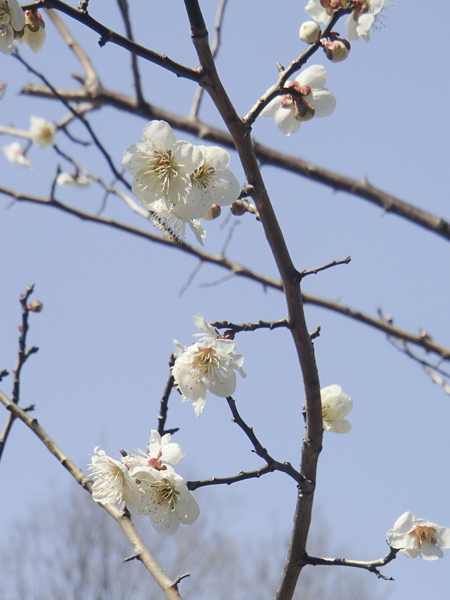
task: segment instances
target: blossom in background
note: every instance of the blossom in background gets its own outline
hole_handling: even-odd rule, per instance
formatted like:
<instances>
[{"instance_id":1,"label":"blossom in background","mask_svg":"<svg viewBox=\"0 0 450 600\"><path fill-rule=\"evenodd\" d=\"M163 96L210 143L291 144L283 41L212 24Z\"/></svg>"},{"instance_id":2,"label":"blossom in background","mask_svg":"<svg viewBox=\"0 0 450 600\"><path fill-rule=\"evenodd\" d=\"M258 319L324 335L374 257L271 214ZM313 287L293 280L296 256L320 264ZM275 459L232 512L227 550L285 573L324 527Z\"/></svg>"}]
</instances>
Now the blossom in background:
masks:
<instances>
[{"instance_id":1,"label":"blossom in background","mask_svg":"<svg viewBox=\"0 0 450 600\"><path fill-rule=\"evenodd\" d=\"M382 10L385 0L360 0L355 8L350 15L347 25L347 35L349 40L355 41L362 37L365 41L369 41L370 37L370 28L376 19L376 15Z\"/></svg>"},{"instance_id":2,"label":"blossom in background","mask_svg":"<svg viewBox=\"0 0 450 600\"><path fill-rule=\"evenodd\" d=\"M104 504L113 504L124 501L130 509L133 505L140 505L141 499L141 493L136 482L131 476L127 467L121 462L106 455L104 451L100 450L96 447L94 451L96 456L92 456L92 461L89 467L95 479L92 490L92 494L94 501Z\"/></svg>"},{"instance_id":3,"label":"blossom in background","mask_svg":"<svg viewBox=\"0 0 450 600\"><path fill-rule=\"evenodd\" d=\"M195 522L200 513L198 503L182 478L174 472L157 470L149 467L139 466L132 469L132 476L139 481L139 486L143 494L140 506L133 505L131 513L150 516L153 526L158 533L165 535L174 535L178 530L180 523L191 524Z\"/></svg>"},{"instance_id":4,"label":"blossom in background","mask_svg":"<svg viewBox=\"0 0 450 600\"><path fill-rule=\"evenodd\" d=\"M410 558L414 558L420 555L422 559L429 560L435 560L443 557L443 553L442 548L450 548L450 528L440 526L428 521L424 519L417 518L410 512L406 512L396 520L393 528L387 532L387 542L392 548L397 549Z\"/></svg>"},{"instance_id":5,"label":"blossom in background","mask_svg":"<svg viewBox=\"0 0 450 600\"><path fill-rule=\"evenodd\" d=\"M52 147L55 143L55 138L56 126L42 118L32 116L30 119L31 124L29 131L32 142L39 147L46 148Z\"/></svg>"},{"instance_id":6,"label":"blossom in background","mask_svg":"<svg viewBox=\"0 0 450 600\"><path fill-rule=\"evenodd\" d=\"M150 220L160 229L165 233L180 242L184 240L185 236L186 224L188 224L195 235L200 244L204 245L203 240L206 236L206 233L199 221L184 215L184 209L185 205L181 204L170 204L164 198L148 204L144 204L146 208L151 211Z\"/></svg>"},{"instance_id":7,"label":"blossom in background","mask_svg":"<svg viewBox=\"0 0 450 600\"><path fill-rule=\"evenodd\" d=\"M143 131L144 136L138 143L131 146L125 151L122 161L123 166L133 177L132 191L146 209L154 201L164 198L169 202L175 204L185 203L192 187L190 175L201 166L203 159L200 149L185 141L177 141L170 125L164 121L150 121Z\"/></svg>"},{"instance_id":8,"label":"blossom in background","mask_svg":"<svg viewBox=\"0 0 450 600\"><path fill-rule=\"evenodd\" d=\"M13 142L13 143L3 146L3 152L6 158L9 162L19 164L27 167L30 169L34 168L30 161L26 158L24 149L22 149L19 142Z\"/></svg>"},{"instance_id":9,"label":"blossom in background","mask_svg":"<svg viewBox=\"0 0 450 600\"><path fill-rule=\"evenodd\" d=\"M22 9L17 0L0 0L0 51L6 54L11 54L15 33L23 31L25 24L25 17Z\"/></svg>"},{"instance_id":10,"label":"blossom in background","mask_svg":"<svg viewBox=\"0 0 450 600\"><path fill-rule=\"evenodd\" d=\"M321 390L322 413L324 430L339 433L348 433L351 429L351 425L347 420L343 418L349 414L353 407L353 401L347 394L343 393L341 387L337 385L331 385Z\"/></svg>"},{"instance_id":11,"label":"blossom in background","mask_svg":"<svg viewBox=\"0 0 450 600\"><path fill-rule=\"evenodd\" d=\"M77 172L71 174L66 172L62 172L57 176L56 181L57 185L64 186L85 187L89 186L92 182L89 178L84 176Z\"/></svg>"},{"instance_id":12,"label":"blossom in background","mask_svg":"<svg viewBox=\"0 0 450 600\"><path fill-rule=\"evenodd\" d=\"M298 131L303 121L307 121L317 117L324 117L330 115L336 107L336 100L333 94L324 86L327 78L327 72L324 66L314 65L304 70L294 81L286 82L285 87L295 90L295 95L276 96L261 112L262 116L274 117L278 128L288 136Z\"/></svg>"},{"instance_id":13,"label":"blossom in background","mask_svg":"<svg viewBox=\"0 0 450 600\"><path fill-rule=\"evenodd\" d=\"M25 18L25 25L22 37L18 37L16 41L24 42L36 53L42 49L46 38L45 25L44 21L38 11L29 10L24 12Z\"/></svg>"},{"instance_id":14,"label":"blossom in background","mask_svg":"<svg viewBox=\"0 0 450 600\"><path fill-rule=\"evenodd\" d=\"M195 336L200 339L196 343L184 349L178 342L174 340L177 350L177 358L171 370L176 383L184 398L194 400L193 404L196 416L200 415L204 408L207 390L220 397L227 397L234 393L236 386L236 380L235 369L245 378L246 375L242 368L244 357L235 353L236 342L221 338L214 328L207 321L199 314L194 317L194 322L201 332Z\"/></svg>"}]
</instances>

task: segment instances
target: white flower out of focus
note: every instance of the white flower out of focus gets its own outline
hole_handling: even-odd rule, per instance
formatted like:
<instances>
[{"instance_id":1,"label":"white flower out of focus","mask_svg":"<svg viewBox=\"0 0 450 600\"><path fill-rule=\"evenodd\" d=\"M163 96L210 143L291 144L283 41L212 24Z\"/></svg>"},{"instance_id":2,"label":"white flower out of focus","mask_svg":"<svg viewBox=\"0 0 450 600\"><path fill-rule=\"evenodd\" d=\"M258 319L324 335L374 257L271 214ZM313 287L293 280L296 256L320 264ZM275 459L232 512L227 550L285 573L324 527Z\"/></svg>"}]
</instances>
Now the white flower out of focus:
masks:
<instances>
[{"instance_id":1,"label":"white flower out of focus","mask_svg":"<svg viewBox=\"0 0 450 600\"><path fill-rule=\"evenodd\" d=\"M354 7L347 23L347 36L349 40L355 41L362 37L368 42L370 38L370 28L376 19L376 15L382 10L385 0L309 0L305 10L308 15L316 21L321 22L327 25L333 13L339 10Z\"/></svg>"},{"instance_id":2,"label":"white flower out of focus","mask_svg":"<svg viewBox=\"0 0 450 600\"><path fill-rule=\"evenodd\" d=\"M25 23L25 17L22 9L17 0L0 0L0 51L6 54L11 54L13 44L15 36L15 32L20 32L24 29Z\"/></svg>"},{"instance_id":3,"label":"white flower out of focus","mask_svg":"<svg viewBox=\"0 0 450 600\"><path fill-rule=\"evenodd\" d=\"M143 494L140 507L133 506L130 513L150 516L152 524L157 532L164 535L175 535L181 523L186 524L193 524L197 519L200 513L198 503L182 478L174 472L166 471L160 471L147 467L137 467L132 470L132 474L139 482L139 486Z\"/></svg>"},{"instance_id":4,"label":"white flower out of focus","mask_svg":"<svg viewBox=\"0 0 450 600\"><path fill-rule=\"evenodd\" d=\"M302 71L295 80L286 82L285 88L292 88L297 92L295 96L288 94L276 97L262 110L261 116L274 117L279 129L288 136L298 131L302 122L311 120L315 117L325 117L331 115L336 106L335 96L324 86L327 78L327 72L324 66L314 65Z\"/></svg>"},{"instance_id":5,"label":"white flower out of focus","mask_svg":"<svg viewBox=\"0 0 450 600\"><path fill-rule=\"evenodd\" d=\"M57 176L56 181L57 185L64 186L71 186L83 188L88 186L93 182L88 178L79 173L69 174L71 173L63 172Z\"/></svg>"},{"instance_id":6,"label":"white flower out of focus","mask_svg":"<svg viewBox=\"0 0 450 600\"><path fill-rule=\"evenodd\" d=\"M56 126L42 118L32 116L30 119L31 124L29 130L30 138L35 145L44 148L51 148L55 143L55 138Z\"/></svg>"},{"instance_id":7,"label":"white flower out of focus","mask_svg":"<svg viewBox=\"0 0 450 600\"><path fill-rule=\"evenodd\" d=\"M123 166L133 177L132 191L146 208L155 201L164 198L169 202L175 204L184 204L191 190L192 186L190 175L201 166L203 159L200 149L185 141L177 141L170 125L164 121L154 121L149 122L144 130L142 139L138 143L131 146L125 151L122 161Z\"/></svg>"},{"instance_id":8,"label":"white flower out of focus","mask_svg":"<svg viewBox=\"0 0 450 600\"><path fill-rule=\"evenodd\" d=\"M9 162L14 163L33 169L32 163L26 158L24 149L22 149L19 142L14 142L10 144L3 146L3 152L6 158Z\"/></svg>"},{"instance_id":9,"label":"white flower out of focus","mask_svg":"<svg viewBox=\"0 0 450 600\"><path fill-rule=\"evenodd\" d=\"M185 205L181 204L170 204L164 198L143 206L152 212L150 219L153 223L167 235L180 242L184 240L186 231L186 224L188 224L195 235L198 242L204 246L203 240L206 236L206 232L198 220L192 219L184 215L184 210Z\"/></svg>"},{"instance_id":10,"label":"white flower out of focus","mask_svg":"<svg viewBox=\"0 0 450 600\"><path fill-rule=\"evenodd\" d=\"M127 467L122 462L107 456L105 452L96 447L94 451L96 455L92 459L89 469L95 479L92 490L92 496L94 501L104 504L115 504L124 500L129 508L141 502L141 493L136 482L131 476Z\"/></svg>"},{"instance_id":11,"label":"white flower out of focus","mask_svg":"<svg viewBox=\"0 0 450 600\"><path fill-rule=\"evenodd\" d=\"M204 408L207 390L220 397L227 397L233 394L236 388L236 379L235 370L239 371L242 377L247 377L242 368L244 357L234 353L237 343L229 339L221 338L214 328L207 321L199 314L194 317L194 322L201 332L195 335L200 338L196 343L184 349L178 342L174 340L177 350L177 358L171 372L184 399L194 400L193 404L196 416L200 415Z\"/></svg>"},{"instance_id":12,"label":"white flower out of focus","mask_svg":"<svg viewBox=\"0 0 450 600\"><path fill-rule=\"evenodd\" d=\"M43 47L46 39L45 24L41 16L37 10L35 11L29 10L25 12L25 25L22 38L18 38L18 41L26 43L31 49L35 53L39 52Z\"/></svg>"},{"instance_id":13,"label":"white flower out of focus","mask_svg":"<svg viewBox=\"0 0 450 600\"><path fill-rule=\"evenodd\" d=\"M322 413L323 421L323 427L325 431L332 431L338 433L348 433L351 429L351 425L344 417L350 413L353 407L353 401L347 394L343 393L341 387L337 385L331 385L321 390Z\"/></svg>"},{"instance_id":14,"label":"white flower out of focus","mask_svg":"<svg viewBox=\"0 0 450 600\"><path fill-rule=\"evenodd\" d=\"M410 512L406 512L396 520L393 528L387 532L387 541L390 546L395 549L399 549L403 554L410 558L414 558L418 556L425 560L435 560L443 557L443 553L442 548L450 548L450 528L440 526L428 521L424 519L417 518Z\"/></svg>"}]
</instances>

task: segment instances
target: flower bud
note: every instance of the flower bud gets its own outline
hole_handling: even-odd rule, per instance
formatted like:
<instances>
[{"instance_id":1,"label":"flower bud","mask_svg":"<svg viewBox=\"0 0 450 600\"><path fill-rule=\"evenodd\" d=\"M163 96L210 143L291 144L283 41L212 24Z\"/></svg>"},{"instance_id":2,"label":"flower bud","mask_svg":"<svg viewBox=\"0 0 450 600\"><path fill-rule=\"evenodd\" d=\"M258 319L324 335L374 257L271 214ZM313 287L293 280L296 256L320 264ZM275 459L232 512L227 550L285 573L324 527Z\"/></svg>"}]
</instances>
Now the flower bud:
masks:
<instances>
[{"instance_id":1,"label":"flower bud","mask_svg":"<svg viewBox=\"0 0 450 600\"><path fill-rule=\"evenodd\" d=\"M43 308L43 304L40 300L36 300L34 301L27 306L28 310L34 312L41 312Z\"/></svg>"},{"instance_id":2,"label":"flower bud","mask_svg":"<svg viewBox=\"0 0 450 600\"><path fill-rule=\"evenodd\" d=\"M350 50L350 43L346 40L337 40L333 41L323 41L321 42L324 49L326 55L329 60L333 62L341 62L347 58Z\"/></svg>"},{"instance_id":3,"label":"flower bud","mask_svg":"<svg viewBox=\"0 0 450 600\"><path fill-rule=\"evenodd\" d=\"M247 210L246 205L243 201L239 200L236 200L230 207L230 209L233 215L238 216L242 216Z\"/></svg>"},{"instance_id":4,"label":"flower bud","mask_svg":"<svg viewBox=\"0 0 450 600\"><path fill-rule=\"evenodd\" d=\"M213 204L209 212L203 217L202 216L202 220L213 220L219 217L221 213L221 207L217 205Z\"/></svg>"},{"instance_id":5,"label":"flower bud","mask_svg":"<svg viewBox=\"0 0 450 600\"><path fill-rule=\"evenodd\" d=\"M45 24L41 16L37 10L30 10L24 12L25 18L25 27L23 33L23 37L21 41L23 41L29 45L33 52L39 52L42 48L45 42L46 37Z\"/></svg>"},{"instance_id":6,"label":"flower bud","mask_svg":"<svg viewBox=\"0 0 450 600\"><path fill-rule=\"evenodd\" d=\"M319 25L315 22L311 21L307 21L301 25L299 35L300 39L305 42L309 44L316 43L319 39L321 34L321 30Z\"/></svg>"}]
</instances>

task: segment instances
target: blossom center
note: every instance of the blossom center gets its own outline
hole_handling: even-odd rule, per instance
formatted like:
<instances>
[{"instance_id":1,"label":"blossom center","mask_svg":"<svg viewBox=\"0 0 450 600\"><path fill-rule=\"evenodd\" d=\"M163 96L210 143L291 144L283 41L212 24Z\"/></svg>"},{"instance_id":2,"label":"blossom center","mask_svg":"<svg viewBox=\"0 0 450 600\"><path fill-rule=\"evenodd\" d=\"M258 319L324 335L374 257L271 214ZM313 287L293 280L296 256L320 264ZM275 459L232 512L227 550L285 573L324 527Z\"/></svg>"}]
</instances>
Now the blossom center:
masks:
<instances>
[{"instance_id":1,"label":"blossom center","mask_svg":"<svg viewBox=\"0 0 450 600\"><path fill-rule=\"evenodd\" d=\"M180 494L176 491L175 486L166 479L162 479L161 481L156 482L151 485L154 495L155 502L160 505L167 505L172 510L174 510L180 498Z\"/></svg>"},{"instance_id":2,"label":"blossom center","mask_svg":"<svg viewBox=\"0 0 450 600\"><path fill-rule=\"evenodd\" d=\"M296 95L284 95L281 100L281 107L287 108L294 105L294 115L295 119L302 122L311 120L315 114L315 110L311 103L306 101L305 97L310 96L312 92L311 88L306 85L302 85L296 81L288 83L287 87L291 88L296 91Z\"/></svg>"},{"instance_id":3,"label":"blossom center","mask_svg":"<svg viewBox=\"0 0 450 600\"><path fill-rule=\"evenodd\" d=\"M420 548L427 544L433 544L433 545L437 544L436 533L436 529L431 527L423 526L417 526L409 535L414 538Z\"/></svg>"},{"instance_id":4,"label":"blossom center","mask_svg":"<svg viewBox=\"0 0 450 600\"><path fill-rule=\"evenodd\" d=\"M149 466L155 469L160 471L163 470L167 470L166 466L162 464L161 460L162 456L162 451L160 450L157 457L155 458L150 458L148 461Z\"/></svg>"},{"instance_id":5,"label":"blossom center","mask_svg":"<svg viewBox=\"0 0 450 600\"><path fill-rule=\"evenodd\" d=\"M178 175L178 165L171 150L162 150L153 150L153 157L148 162L148 168L144 174L147 175L151 174L158 178L161 181L164 193L168 193L170 181L171 178L176 178Z\"/></svg>"},{"instance_id":6,"label":"blossom center","mask_svg":"<svg viewBox=\"0 0 450 600\"><path fill-rule=\"evenodd\" d=\"M205 191L211 186L212 180L214 176L215 171L214 167L203 164L201 167L197 168L191 176L192 183L201 189Z\"/></svg>"},{"instance_id":7,"label":"blossom center","mask_svg":"<svg viewBox=\"0 0 450 600\"><path fill-rule=\"evenodd\" d=\"M219 367L220 361L214 349L205 347L206 348L201 347L196 353L192 365L193 367L199 369L203 374L207 374L213 366Z\"/></svg>"}]
</instances>

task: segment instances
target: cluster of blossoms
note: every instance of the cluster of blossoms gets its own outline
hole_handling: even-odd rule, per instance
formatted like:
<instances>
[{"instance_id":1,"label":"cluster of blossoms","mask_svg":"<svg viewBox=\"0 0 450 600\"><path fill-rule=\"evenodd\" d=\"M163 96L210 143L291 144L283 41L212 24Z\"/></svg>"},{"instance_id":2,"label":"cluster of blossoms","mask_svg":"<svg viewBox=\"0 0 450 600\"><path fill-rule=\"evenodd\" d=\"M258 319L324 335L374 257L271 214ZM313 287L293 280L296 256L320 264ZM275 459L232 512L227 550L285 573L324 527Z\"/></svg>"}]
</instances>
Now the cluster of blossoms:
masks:
<instances>
[{"instance_id":1,"label":"cluster of blossoms","mask_svg":"<svg viewBox=\"0 0 450 600\"><path fill-rule=\"evenodd\" d=\"M44 148L49 148L55 145L55 141L56 125L47 121L43 118L31 116L30 119L30 127L28 132L28 136L25 134L35 145ZM3 146L3 152L6 158L9 162L18 164L32 169L33 165L26 156L26 152L28 148L22 148L18 142L14 142L10 144Z\"/></svg>"},{"instance_id":2,"label":"cluster of blossoms","mask_svg":"<svg viewBox=\"0 0 450 600\"><path fill-rule=\"evenodd\" d=\"M348 433L351 429L351 425L347 420L343 418L349 414L353 407L353 401L347 394L343 393L341 387L337 385L331 385L321 390L322 413L323 423L323 427L325 431L332 431L338 433Z\"/></svg>"},{"instance_id":3,"label":"cluster of blossoms","mask_svg":"<svg viewBox=\"0 0 450 600\"><path fill-rule=\"evenodd\" d=\"M308 15L317 22L328 24L334 12L344 9L353 9L347 23L347 36L349 40L355 41L362 37L367 41L370 39L370 28L373 24L378 13L382 10L385 0L309 0L305 9Z\"/></svg>"},{"instance_id":4,"label":"cluster of blossoms","mask_svg":"<svg viewBox=\"0 0 450 600\"><path fill-rule=\"evenodd\" d=\"M237 200L240 192L240 186L234 174L227 168L229 163L229 153L218 147L195 146L185 141L177 140L171 126L164 121L152 121L145 127L141 141L131 146L125 151L122 161L123 166L133 177L132 190L143 206L153 213L153 221L175 238L179 240L184 239L186 223L190 225L199 242L203 244L204 231L197 219L203 219L211 215L213 207L229 205Z\"/></svg>"},{"instance_id":5,"label":"cluster of blossoms","mask_svg":"<svg viewBox=\"0 0 450 600\"><path fill-rule=\"evenodd\" d=\"M291 88L295 93L275 97L261 112L261 116L274 117L279 129L288 136L298 131L302 122L311 120L315 117L325 117L330 115L336 107L336 97L325 86L327 75L325 67L318 65L313 65L304 70L295 80L286 82L285 88Z\"/></svg>"},{"instance_id":6,"label":"cluster of blossoms","mask_svg":"<svg viewBox=\"0 0 450 600\"><path fill-rule=\"evenodd\" d=\"M227 397L232 395L236 388L236 369L243 377L247 377L242 368L244 357L234 352L237 344L233 340L224 338L206 321L202 315L198 314L194 318L194 323L202 333L194 335L200 339L191 346L183 348L175 339L174 342L177 349L177 358L172 369L173 377L184 399L194 400L193 404L196 416L201 414L205 406L207 390L220 397Z\"/></svg>"},{"instance_id":7,"label":"cluster of blossoms","mask_svg":"<svg viewBox=\"0 0 450 600\"><path fill-rule=\"evenodd\" d=\"M92 492L94 501L104 504L113 504L124 502L129 512L133 515L149 516L153 526L159 534L174 535L178 530L180 523L191 524L195 522L200 512L198 504L182 478L176 474L172 466L177 464L184 455L179 444L170 443L170 433L161 437L157 431L153 430L146 453L138 449L138 455L131 455L121 451L123 456L120 461L106 455L104 451L96 449L90 467L94 481Z\"/></svg>"},{"instance_id":8,"label":"cluster of blossoms","mask_svg":"<svg viewBox=\"0 0 450 600\"><path fill-rule=\"evenodd\" d=\"M410 558L415 558L420 555L423 560L435 560L443 557L443 553L442 548L446 549L450 548L450 528L441 526L421 518L417 518L410 512L406 512L396 520L393 528L387 532L387 541L390 546L395 549L399 549L403 554Z\"/></svg>"},{"instance_id":9,"label":"cluster of blossoms","mask_svg":"<svg viewBox=\"0 0 450 600\"><path fill-rule=\"evenodd\" d=\"M6 54L11 54L13 44L14 40L28 44L33 51L37 52L41 50L45 41L45 23L37 10L23 11L17 0L0 0L0 51Z\"/></svg>"}]
</instances>

